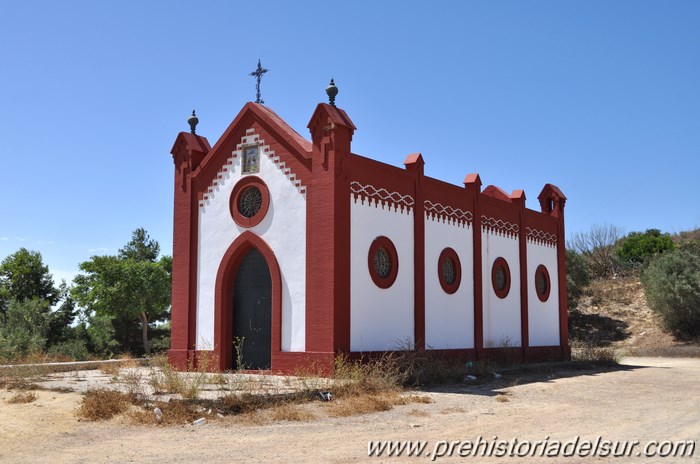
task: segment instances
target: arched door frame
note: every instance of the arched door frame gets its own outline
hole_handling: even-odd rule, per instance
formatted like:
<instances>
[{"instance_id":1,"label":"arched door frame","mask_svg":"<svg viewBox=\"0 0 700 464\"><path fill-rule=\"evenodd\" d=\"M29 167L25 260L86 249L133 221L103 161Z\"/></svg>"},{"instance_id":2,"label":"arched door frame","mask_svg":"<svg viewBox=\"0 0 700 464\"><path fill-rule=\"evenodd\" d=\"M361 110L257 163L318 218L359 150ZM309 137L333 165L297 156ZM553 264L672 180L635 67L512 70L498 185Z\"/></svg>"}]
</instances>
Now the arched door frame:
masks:
<instances>
[{"instance_id":1,"label":"arched door frame","mask_svg":"<svg viewBox=\"0 0 700 464\"><path fill-rule=\"evenodd\" d=\"M249 231L245 231L230 245L222 259L217 272L215 287L214 330L214 351L219 360L219 367L222 371L231 369L233 360L232 348L233 286L240 264L247 253L253 248L257 249L263 256L270 272L271 282L271 313L271 348L272 360L281 350L281 309L282 299L281 274L279 266L273 251L262 238Z\"/></svg>"}]
</instances>

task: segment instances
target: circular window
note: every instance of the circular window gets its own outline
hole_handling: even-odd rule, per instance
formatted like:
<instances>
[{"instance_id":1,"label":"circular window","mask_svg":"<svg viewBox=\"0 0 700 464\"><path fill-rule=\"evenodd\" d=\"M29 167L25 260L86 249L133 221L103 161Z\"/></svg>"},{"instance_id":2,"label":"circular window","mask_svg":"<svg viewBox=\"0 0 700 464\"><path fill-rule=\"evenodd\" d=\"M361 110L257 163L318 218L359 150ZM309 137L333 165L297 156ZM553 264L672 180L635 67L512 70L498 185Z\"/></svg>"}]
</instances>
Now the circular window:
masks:
<instances>
[{"instance_id":1,"label":"circular window","mask_svg":"<svg viewBox=\"0 0 700 464\"><path fill-rule=\"evenodd\" d=\"M535 285L536 293L541 302L545 302L548 300L550 293L551 287L551 283L549 274L547 268L543 265L539 265L536 270L535 275Z\"/></svg>"},{"instance_id":2,"label":"circular window","mask_svg":"<svg viewBox=\"0 0 700 464\"><path fill-rule=\"evenodd\" d=\"M446 293L451 294L455 293L459 287L461 280L461 268L460 261L455 251L451 248L445 248L441 253L438 260L438 276L441 286Z\"/></svg>"},{"instance_id":3,"label":"circular window","mask_svg":"<svg viewBox=\"0 0 700 464\"><path fill-rule=\"evenodd\" d=\"M266 185L260 178L253 176L248 176L239 181L234 187L233 191L230 198L230 211L234 220L239 226L248 228L259 224L266 215L269 205L270 199L269 192Z\"/></svg>"},{"instance_id":4,"label":"circular window","mask_svg":"<svg viewBox=\"0 0 700 464\"><path fill-rule=\"evenodd\" d=\"M244 217L249 218L253 217L254 215L258 213L262 205L262 192L255 186L250 186L243 190L239 197L238 206L238 210Z\"/></svg>"},{"instance_id":5,"label":"circular window","mask_svg":"<svg viewBox=\"0 0 700 464\"><path fill-rule=\"evenodd\" d=\"M396 279L399 264L396 250L391 240L386 237L381 236L376 238L371 244L368 255L368 264L370 276L375 284L381 288L388 288L393 284Z\"/></svg>"},{"instance_id":6,"label":"circular window","mask_svg":"<svg viewBox=\"0 0 700 464\"><path fill-rule=\"evenodd\" d=\"M492 269L492 284L494 291L499 298L504 299L508 295L510 288L510 272L509 267L504 258L500 257L494 261Z\"/></svg>"}]
</instances>

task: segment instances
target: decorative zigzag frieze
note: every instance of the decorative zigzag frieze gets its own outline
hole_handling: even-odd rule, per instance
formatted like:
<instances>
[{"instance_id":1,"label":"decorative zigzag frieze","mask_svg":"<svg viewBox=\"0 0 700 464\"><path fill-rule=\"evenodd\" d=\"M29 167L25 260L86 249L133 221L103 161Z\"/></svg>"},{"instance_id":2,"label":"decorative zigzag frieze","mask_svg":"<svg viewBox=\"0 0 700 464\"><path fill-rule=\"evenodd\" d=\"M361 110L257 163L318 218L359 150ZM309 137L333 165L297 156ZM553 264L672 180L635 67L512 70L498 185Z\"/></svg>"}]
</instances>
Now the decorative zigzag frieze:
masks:
<instances>
[{"instance_id":1,"label":"decorative zigzag frieze","mask_svg":"<svg viewBox=\"0 0 700 464\"><path fill-rule=\"evenodd\" d=\"M432 202L429 200L425 200L424 205L426 217L433 220L437 219L450 223L452 222L461 226L468 225L473 221L473 214L471 211L467 211L447 205Z\"/></svg>"},{"instance_id":2,"label":"decorative zigzag frieze","mask_svg":"<svg viewBox=\"0 0 700 464\"><path fill-rule=\"evenodd\" d=\"M526 227L526 236L528 241L542 245L555 247L557 243L557 238L556 234L544 232L544 231L528 227Z\"/></svg>"},{"instance_id":3,"label":"decorative zigzag frieze","mask_svg":"<svg viewBox=\"0 0 700 464\"><path fill-rule=\"evenodd\" d=\"M513 238L517 237L520 232L520 229L518 225L507 221L483 215L481 216L482 226L482 230L506 236Z\"/></svg>"},{"instance_id":4,"label":"decorative zigzag frieze","mask_svg":"<svg viewBox=\"0 0 700 464\"><path fill-rule=\"evenodd\" d=\"M214 196L218 186L224 182L228 172L235 172L236 168L240 168L241 164L242 150L245 145L258 144L259 157L267 156L297 189L302 194L306 194L306 186L302 185L302 181L293 173L291 168L286 166L286 163L272 150L259 135L255 134L255 130L251 128L246 130L246 135L241 138L241 143L237 144L236 148L219 170L216 177L211 183L200 199L199 204L200 207L204 206L208 200Z\"/></svg>"},{"instance_id":5,"label":"decorative zigzag frieze","mask_svg":"<svg viewBox=\"0 0 700 464\"><path fill-rule=\"evenodd\" d=\"M415 202L411 195L404 195L394 191L391 192L384 188L378 188L369 184L363 185L356 181L352 181L350 185L355 201L359 198L363 203L366 199L371 205L373 201L375 206L388 207L407 212L413 209Z\"/></svg>"}]
</instances>

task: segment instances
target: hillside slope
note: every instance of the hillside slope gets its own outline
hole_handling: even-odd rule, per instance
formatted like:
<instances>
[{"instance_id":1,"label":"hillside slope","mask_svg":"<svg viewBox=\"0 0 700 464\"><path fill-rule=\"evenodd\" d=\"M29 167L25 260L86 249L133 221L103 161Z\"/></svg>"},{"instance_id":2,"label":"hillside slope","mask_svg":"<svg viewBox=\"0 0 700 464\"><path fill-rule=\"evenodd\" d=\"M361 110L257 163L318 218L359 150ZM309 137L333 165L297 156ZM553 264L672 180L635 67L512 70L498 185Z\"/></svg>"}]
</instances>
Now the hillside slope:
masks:
<instances>
[{"instance_id":1,"label":"hillside slope","mask_svg":"<svg viewBox=\"0 0 700 464\"><path fill-rule=\"evenodd\" d=\"M649 356L681 356L700 357L700 344L698 340L691 342L678 340L670 334L663 331L654 312L648 307L642 286L638 277L623 277L605 280L597 280L591 283L576 309L569 312L570 341L573 346L584 344L613 347L620 355Z\"/></svg>"}]
</instances>

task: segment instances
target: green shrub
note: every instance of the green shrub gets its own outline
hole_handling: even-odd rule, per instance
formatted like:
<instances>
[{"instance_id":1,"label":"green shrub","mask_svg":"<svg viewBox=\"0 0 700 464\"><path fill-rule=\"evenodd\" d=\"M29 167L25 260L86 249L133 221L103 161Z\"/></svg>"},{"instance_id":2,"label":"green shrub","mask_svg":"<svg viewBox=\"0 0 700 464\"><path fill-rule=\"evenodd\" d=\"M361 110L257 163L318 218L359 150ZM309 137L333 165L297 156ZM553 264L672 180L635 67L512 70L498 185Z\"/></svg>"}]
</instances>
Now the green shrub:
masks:
<instances>
[{"instance_id":1,"label":"green shrub","mask_svg":"<svg viewBox=\"0 0 700 464\"><path fill-rule=\"evenodd\" d=\"M669 234L663 234L657 229L647 229L644 233L638 232L632 232L625 237L620 243L620 247L615 251L622 261L633 265L643 264L653 257L675 248L674 244Z\"/></svg>"},{"instance_id":2,"label":"green shrub","mask_svg":"<svg viewBox=\"0 0 700 464\"><path fill-rule=\"evenodd\" d=\"M4 320L0 326L0 358L12 360L19 358L31 352L43 351L45 347L47 334L49 329L50 311L49 302L38 297L22 302L15 300L10 301Z\"/></svg>"},{"instance_id":3,"label":"green shrub","mask_svg":"<svg viewBox=\"0 0 700 464\"><path fill-rule=\"evenodd\" d=\"M567 296L568 306L571 310L576 308L579 300L583 293L585 287L589 286L590 278L586 262L582 255L573 250L566 250L567 285Z\"/></svg>"},{"instance_id":4,"label":"green shrub","mask_svg":"<svg viewBox=\"0 0 700 464\"><path fill-rule=\"evenodd\" d=\"M50 358L54 358L63 357L71 359L75 361L85 361L90 358L90 354L87 348L85 341L80 339L72 339L50 346L47 352Z\"/></svg>"},{"instance_id":5,"label":"green shrub","mask_svg":"<svg viewBox=\"0 0 700 464\"><path fill-rule=\"evenodd\" d=\"M660 316L663 326L668 330L679 336L693 337L700 334L700 247L689 244L678 249L664 254L653 260L643 274L642 281L649 306Z\"/></svg>"}]
</instances>

